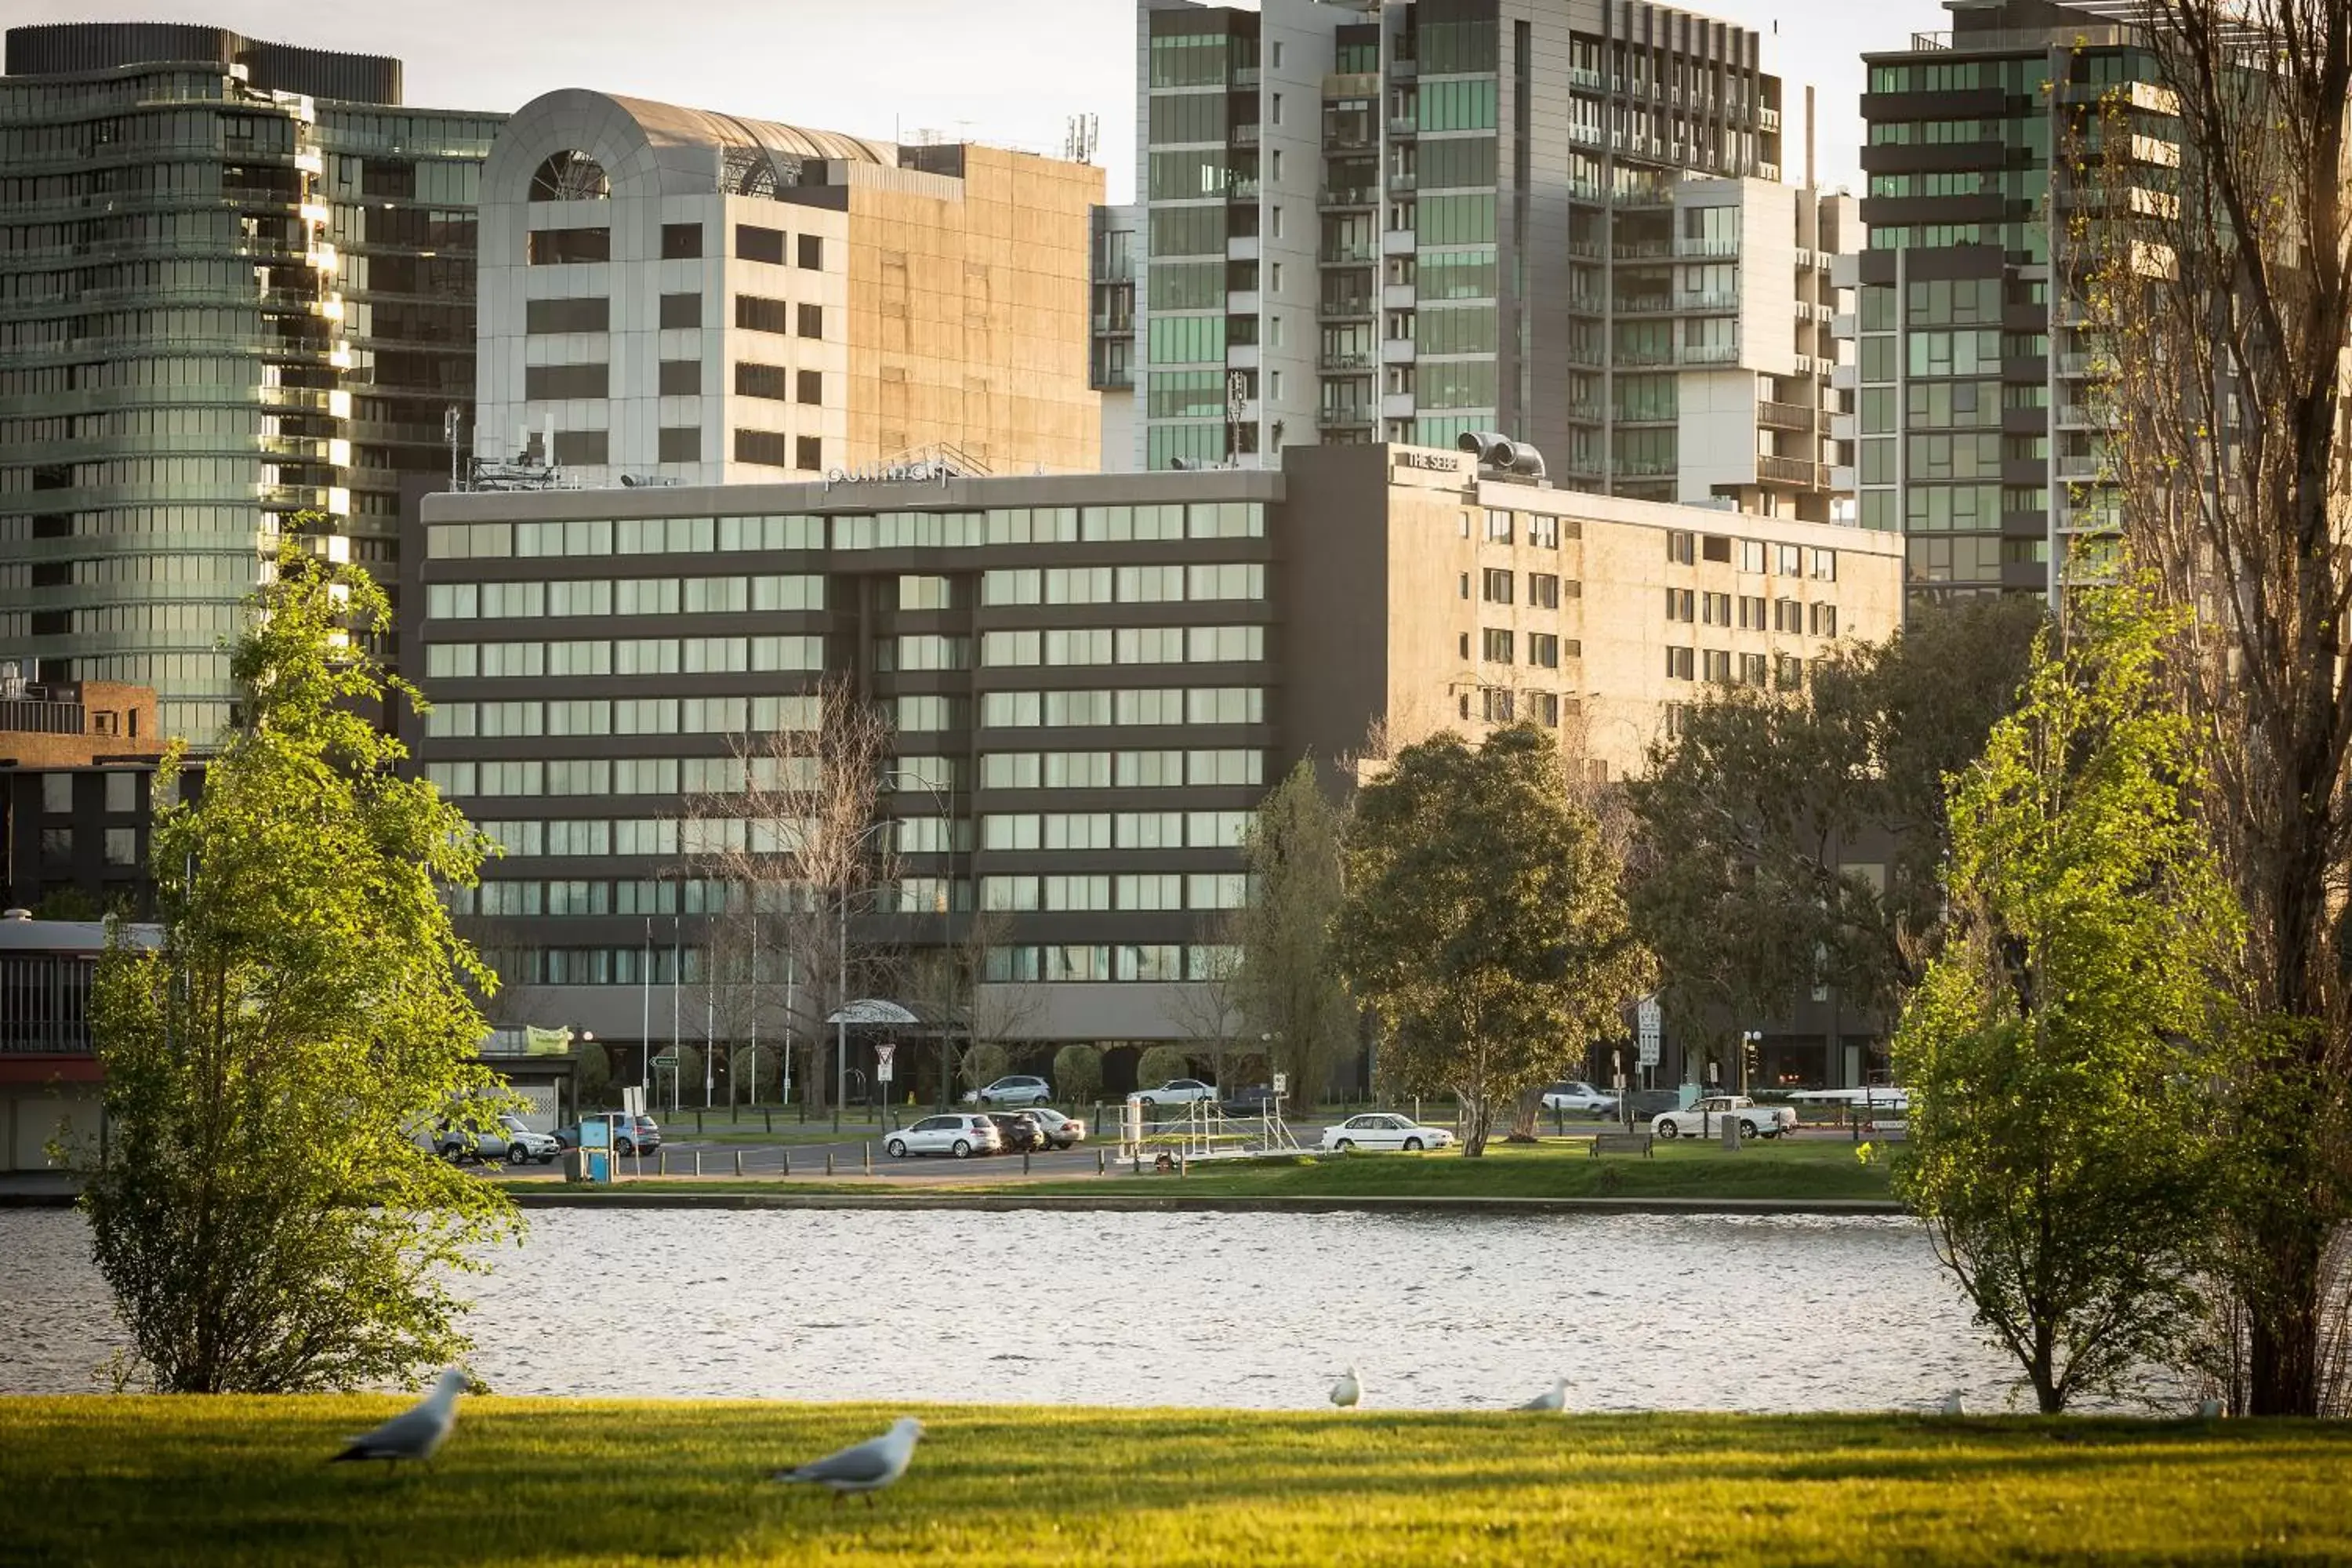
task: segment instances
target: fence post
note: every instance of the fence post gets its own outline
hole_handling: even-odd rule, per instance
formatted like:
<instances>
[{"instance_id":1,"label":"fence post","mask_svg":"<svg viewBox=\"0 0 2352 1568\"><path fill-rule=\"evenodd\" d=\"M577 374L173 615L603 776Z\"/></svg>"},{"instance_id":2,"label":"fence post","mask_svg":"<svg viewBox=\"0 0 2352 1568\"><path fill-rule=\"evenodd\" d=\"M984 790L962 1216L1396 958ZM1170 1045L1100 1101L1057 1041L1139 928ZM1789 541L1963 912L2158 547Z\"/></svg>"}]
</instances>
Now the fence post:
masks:
<instances>
[{"instance_id":1,"label":"fence post","mask_svg":"<svg viewBox=\"0 0 2352 1568\"><path fill-rule=\"evenodd\" d=\"M666 1176L668 1152L666 1147L657 1152L657 1175Z\"/></svg>"},{"instance_id":2,"label":"fence post","mask_svg":"<svg viewBox=\"0 0 2352 1568\"><path fill-rule=\"evenodd\" d=\"M787 1177L791 1174L789 1148L780 1148L779 1152L782 1163L782 1173Z\"/></svg>"},{"instance_id":3,"label":"fence post","mask_svg":"<svg viewBox=\"0 0 2352 1568\"><path fill-rule=\"evenodd\" d=\"M735 1151L733 1155L734 1175L740 1179L744 1175L744 1152L740 1148Z\"/></svg>"},{"instance_id":4,"label":"fence post","mask_svg":"<svg viewBox=\"0 0 2352 1568\"><path fill-rule=\"evenodd\" d=\"M1107 1174L1107 1151L1097 1144L1097 1175Z\"/></svg>"},{"instance_id":5,"label":"fence post","mask_svg":"<svg viewBox=\"0 0 2352 1568\"><path fill-rule=\"evenodd\" d=\"M704 1111L698 1109L694 1111L696 1119L698 1137L703 1136L704 1131Z\"/></svg>"},{"instance_id":6,"label":"fence post","mask_svg":"<svg viewBox=\"0 0 2352 1568\"><path fill-rule=\"evenodd\" d=\"M763 1131L772 1135L773 1131L772 1113L772 1109L762 1107Z\"/></svg>"},{"instance_id":7,"label":"fence post","mask_svg":"<svg viewBox=\"0 0 2352 1568\"><path fill-rule=\"evenodd\" d=\"M1022 1152L1023 1162L1023 1169L1024 1175L1031 1172L1031 1152L1028 1148L1024 1147Z\"/></svg>"},{"instance_id":8,"label":"fence post","mask_svg":"<svg viewBox=\"0 0 2352 1568\"><path fill-rule=\"evenodd\" d=\"M873 1146L871 1141L860 1143L864 1173L869 1177L873 1173Z\"/></svg>"},{"instance_id":9,"label":"fence post","mask_svg":"<svg viewBox=\"0 0 2352 1568\"><path fill-rule=\"evenodd\" d=\"M826 1174L830 1177L835 1173L835 1158L834 1152L828 1148L826 1155Z\"/></svg>"},{"instance_id":10,"label":"fence post","mask_svg":"<svg viewBox=\"0 0 2352 1568\"><path fill-rule=\"evenodd\" d=\"M694 1152L694 1164L693 1174L697 1177L700 1177L703 1173L703 1152L698 1148Z\"/></svg>"}]
</instances>

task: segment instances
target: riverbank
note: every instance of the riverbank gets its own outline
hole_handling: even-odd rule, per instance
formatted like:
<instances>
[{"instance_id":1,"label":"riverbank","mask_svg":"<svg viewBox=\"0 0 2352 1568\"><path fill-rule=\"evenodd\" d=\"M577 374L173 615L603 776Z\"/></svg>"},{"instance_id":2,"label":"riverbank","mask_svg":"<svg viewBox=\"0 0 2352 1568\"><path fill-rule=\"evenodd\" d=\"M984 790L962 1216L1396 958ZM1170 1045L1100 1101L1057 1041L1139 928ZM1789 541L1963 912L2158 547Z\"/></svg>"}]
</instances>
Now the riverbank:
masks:
<instances>
[{"instance_id":1,"label":"riverbank","mask_svg":"<svg viewBox=\"0 0 2352 1568\"><path fill-rule=\"evenodd\" d=\"M1482 1564L1717 1563L1943 1564L2346 1561L2352 1558L2352 1426L2337 1424L1953 1420L1911 1416L1551 1416L1489 1412L1412 1415L975 1407L918 1409L929 1430L908 1479L868 1509L770 1483L769 1471L877 1432L901 1407L486 1398L467 1401L457 1435L430 1468L405 1476L320 1462L398 1403L377 1398L30 1398L0 1400L0 1450L10 1458L0 1517L9 1561L43 1564L163 1562L186 1565L448 1563L454 1553L516 1566L654 1562L968 1564L1017 1552L1024 1560L1195 1565L1475 1561Z\"/></svg>"}]
</instances>

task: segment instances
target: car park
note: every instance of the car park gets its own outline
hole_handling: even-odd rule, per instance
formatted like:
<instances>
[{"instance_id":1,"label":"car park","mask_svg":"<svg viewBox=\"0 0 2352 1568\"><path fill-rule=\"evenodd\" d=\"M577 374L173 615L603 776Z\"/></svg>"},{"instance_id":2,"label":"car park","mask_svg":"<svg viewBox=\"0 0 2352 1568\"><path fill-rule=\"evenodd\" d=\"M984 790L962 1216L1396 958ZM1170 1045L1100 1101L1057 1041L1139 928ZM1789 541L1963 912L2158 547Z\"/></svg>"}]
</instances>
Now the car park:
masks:
<instances>
[{"instance_id":1,"label":"car park","mask_svg":"<svg viewBox=\"0 0 2352 1568\"><path fill-rule=\"evenodd\" d=\"M986 1107L1022 1108L1044 1103L1052 1098L1051 1087L1045 1079L1032 1075L1007 1075L965 1096L966 1102Z\"/></svg>"},{"instance_id":2,"label":"car park","mask_svg":"<svg viewBox=\"0 0 2352 1568\"><path fill-rule=\"evenodd\" d=\"M1193 1079L1175 1079L1155 1087L1138 1090L1136 1096L1147 1108L1159 1109L1185 1105L1217 1099L1216 1086Z\"/></svg>"},{"instance_id":3,"label":"car park","mask_svg":"<svg viewBox=\"0 0 2352 1568\"><path fill-rule=\"evenodd\" d=\"M1068 1150L1087 1136L1087 1125L1082 1120L1067 1116L1053 1108L1040 1106L1030 1109L1025 1114L1035 1120L1045 1137L1055 1149Z\"/></svg>"},{"instance_id":4,"label":"car park","mask_svg":"<svg viewBox=\"0 0 2352 1568\"><path fill-rule=\"evenodd\" d=\"M1034 1112L1024 1110L991 1113L988 1119L995 1125L1003 1139L1003 1152L1010 1153L1039 1151L1050 1146L1050 1141Z\"/></svg>"},{"instance_id":5,"label":"car park","mask_svg":"<svg viewBox=\"0 0 2352 1568\"><path fill-rule=\"evenodd\" d=\"M1454 1133L1444 1129L1426 1127L1400 1113L1374 1112L1354 1116L1324 1131L1320 1147L1332 1152L1379 1151L1413 1152L1448 1147L1454 1142Z\"/></svg>"},{"instance_id":6,"label":"car park","mask_svg":"<svg viewBox=\"0 0 2352 1568\"><path fill-rule=\"evenodd\" d=\"M1003 1152L1004 1137L989 1114L953 1112L926 1117L889 1134L885 1143L886 1152L894 1159L933 1153L948 1154L959 1159Z\"/></svg>"},{"instance_id":7,"label":"car park","mask_svg":"<svg viewBox=\"0 0 2352 1568\"><path fill-rule=\"evenodd\" d=\"M1270 1085L1255 1085L1239 1089L1223 1099L1220 1103L1220 1110L1224 1116L1236 1118L1257 1118L1278 1111L1280 1099Z\"/></svg>"},{"instance_id":8,"label":"car park","mask_svg":"<svg viewBox=\"0 0 2352 1568\"><path fill-rule=\"evenodd\" d=\"M1745 1096L1712 1096L1700 1099L1688 1108L1662 1112L1652 1119L1651 1132L1658 1139L1671 1141L1683 1136L1710 1136L1719 1132L1727 1121L1736 1121L1742 1137L1774 1138L1797 1127L1796 1111L1786 1106L1762 1106Z\"/></svg>"},{"instance_id":9,"label":"car park","mask_svg":"<svg viewBox=\"0 0 2352 1568\"><path fill-rule=\"evenodd\" d=\"M1616 1116L1619 1107L1619 1097L1598 1089L1587 1081L1570 1080L1551 1085L1543 1092L1541 1105L1546 1112L1586 1114L1598 1120Z\"/></svg>"},{"instance_id":10,"label":"car park","mask_svg":"<svg viewBox=\"0 0 2352 1568\"><path fill-rule=\"evenodd\" d=\"M562 1148L554 1135L532 1131L515 1115L502 1112L489 1127L476 1130L454 1124L442 1128L435 1145L439 1155L454 1162L472 1158L482 1162L518 1165L535 1161L542 1164L553 1163Z\"/></svg>"}]
</instances>

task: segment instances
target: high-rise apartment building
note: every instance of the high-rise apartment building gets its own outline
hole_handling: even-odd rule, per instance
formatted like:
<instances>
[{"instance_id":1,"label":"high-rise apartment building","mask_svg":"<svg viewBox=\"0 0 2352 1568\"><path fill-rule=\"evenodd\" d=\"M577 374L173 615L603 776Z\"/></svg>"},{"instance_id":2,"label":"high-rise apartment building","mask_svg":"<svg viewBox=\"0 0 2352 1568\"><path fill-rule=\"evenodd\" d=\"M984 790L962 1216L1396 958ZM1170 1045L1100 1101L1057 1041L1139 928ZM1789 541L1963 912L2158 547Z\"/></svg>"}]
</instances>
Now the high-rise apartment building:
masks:
<instances>
[{"instance_id":1,"label":"high-rise apartment building","mask_svg":"<svg viewBox=\"0 0 2352 1568\"><path fill-rule=\"evenodd\" d=\"M1253 463L1283 446L1405 440L1444 447L1465 430L1496 430L1537 446L1560 485L1828 519L1834 303L1827 258L1853 241L1851 204L1781 181L1781 83L1761 69L1759 35L1725 22L1635 0L1268 0L1259 10L1141 0L1137 14L1138 190L1144 215L1136 252L1137 465Z\"/></svg>"},{"instance_id":2,"label":"high-rise apartment building","mask_svg":"<svg viewBox=\"0 0 2352 1568\"><path fill-rule=\"evenodd\" d=\"M1927 599L2009 591L2055 594L2070 546L2111 536L2118 524L2113 488L2100 481L2102 424L2089 384L2098 363L2052 216L2071 204L2063 176L2070 130L2096 116L2102 96L2119 89L2135 111L2130 157L2162 179L2180 160L2168 93L2153 83L2150 61L2134 47L2126 0L1948 0L1951 31L1914 36L1906 50L1867 53L1865 249L1849 264L1857 310L1839 324L1859 348L1839 378L1854 388L1857 510L1864 526L1906 533L1913 595Z\"/></svg>"},{"instance_id":3,"label":"high-rise apartment building","mask_svg":"<svg viewBox=\"0 0 2352 1568\"><path fill-rule=\"evenodd\" d=\"M967 469L1071 471L1097 467L1100 424L1087 364L1089 211L1104 194L1096 167L975 144L899 145L573 89L534 99L509 121L489 157L483 194L477 456L503 458L531 448L582 483L647 479L698 484L782 479L883 463L947 447Z\"/></svg>"},{"instance_id":4,"label":"high-rise apartment building","mask_svg":"<svg viewBox=\"0 0 2352 1568\"><path fill-rule=\"evenodd\" d=\"M164 730L205 742L228 717L232 692L220 640L236 628L240 601L259 583L287 518L321 513L357 559L393 577L401 474L446 469L446 418L472 399L474 213L479 174L499 116L404 107L399 61L249 40L219 28L161 24L70 24L11 29L0 87L0 651L42 682L117 681L153 687Z\"/></svg>"},{"instance_id":5,"label":"high-rise apartment building","mask_svg":"<svg viewBox=\"0 0 2352 1568\"><path fill-rule=\"evenodd\" d=\"M412 727L418 764L505 848L465 910L504 977L493 1021L586 1027L625 1057L733 1016L698 970L709 917L730 895L692 856L689 796L740 788L738 737L811 726L818 682L844 678L893 719L897 882L864 889L849 931L904 952L966 940L979 910L998 921L984 982L1028 989L1013 1044L1196 1039L1225 912L1248 896L1241 839L1264 793L1302 755L1330 763L1378 733L1398 747L1445 728L1476 736L1519 719L1551 727L1593 774L1620 777L1710 684L1794 689L1840 638L1885 637L1900 614L1900 541L1844 527L1566 491L1485 469L1466 452L1366 445L1284 451L1279 469L470 493L425 498L423 549L404 563L404 630L435 707ZM939 1075L930 1040L903 1039L902 1079L928 1094ZM1848 1071L1843 1053L1811 1037L1805 1081Z\"/></svg>"}]
</instances>

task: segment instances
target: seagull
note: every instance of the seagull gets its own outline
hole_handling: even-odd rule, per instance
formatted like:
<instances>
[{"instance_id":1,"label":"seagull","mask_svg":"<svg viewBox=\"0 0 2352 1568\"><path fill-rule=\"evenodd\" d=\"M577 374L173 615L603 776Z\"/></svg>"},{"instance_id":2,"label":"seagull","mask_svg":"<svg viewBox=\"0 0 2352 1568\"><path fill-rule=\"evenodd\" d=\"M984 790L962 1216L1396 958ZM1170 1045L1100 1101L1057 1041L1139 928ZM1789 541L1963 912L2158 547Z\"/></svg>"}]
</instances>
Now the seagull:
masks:
<instances>
[{"instance_id":1,"label":"seagull","mask_svg":"<svg viewBox=\"0 0 2352 1568\"><path fill-rule=\"evenodd\" d=\"M1520 1411L1545 1412L1562 1412L1565 1407L1565 1392L1569 1382L1565 1377L1555 1378L1553 1388L1517 1406Z\"/></svg>"},{"instance_id":2,"label":"seagull","mask_svg":"<svg viewBox=\"0 0 2352 1568\"><path fill-rule=\"evenodd\" d=\"M430 1458L449 1435L455 1424L457 1400L468 1384L467 1373L454 1367L445 1370L425 1399L366 1434L351 1439L348 1447L329 1462L369 1460L421 1460Z\"/></svg>"},{"instance_id":3,"label":"seagull","mask_svg":"<svg viewBox=\"0 0 2352 1568\"><path fill-rule=\"evenodd\" d=\"M2217 1398L2209 1397L2200 1401L2197 1411L2198 1418L2208 1420L2222 1418L2225 1412L2223 1402Z\"/></svg>"},{"instance_id":4,"label":"seagull","mask_svg":"<svg viewBox=\"0 0 2352 1568\"><path fill-rule=\"evenodd\" d=\"M1939 1414L1946 1416L1959 1416L1965 1414L1965 1410L1962 1391L1955 1388L1947 1394L1940 1405Z\"/></svg>"},{"instance_id":5,"label":"seagull","mask_svg":"<svg viewBox=\"0 0 2352 1568\"><path fill-rule=\"evenodd\" d=\"M920 1422L908 1416L897 1419L887 1433L788 1470L776 1472L774 1479L782 1482L819 1484L832 1489L837 1506L849 1492L871 1493L893 1484L906 1473L923 1428Z\"/></svg>"},{"instance_id":6,"label":"seagull","mask_svg":"<svg viewBox=\"0 0 2352 1568\"><path fill-rule=\"evenodd\" d=\"M1334 1405L1342 1408L1355 1407L1360 1403L1361 1396L1361 1385L1356 1367L1351 1363L1342 1373L1329 1392L1328 1398Z\"/></svg>"}]
</instances>

